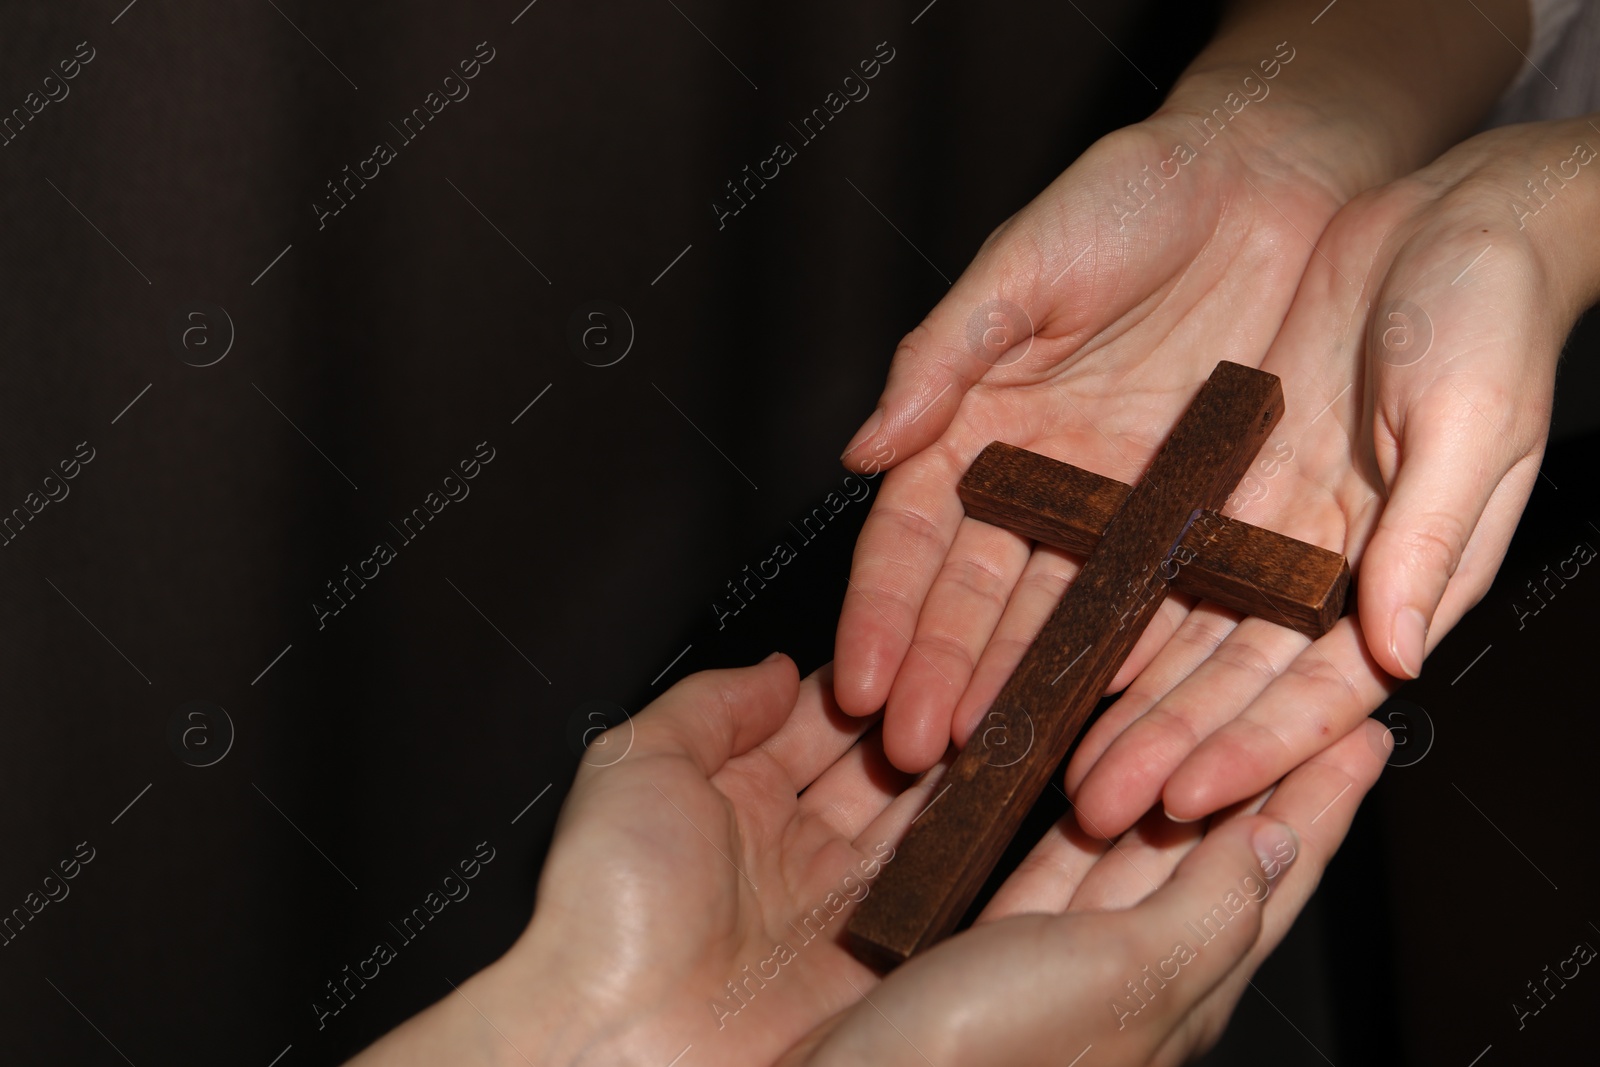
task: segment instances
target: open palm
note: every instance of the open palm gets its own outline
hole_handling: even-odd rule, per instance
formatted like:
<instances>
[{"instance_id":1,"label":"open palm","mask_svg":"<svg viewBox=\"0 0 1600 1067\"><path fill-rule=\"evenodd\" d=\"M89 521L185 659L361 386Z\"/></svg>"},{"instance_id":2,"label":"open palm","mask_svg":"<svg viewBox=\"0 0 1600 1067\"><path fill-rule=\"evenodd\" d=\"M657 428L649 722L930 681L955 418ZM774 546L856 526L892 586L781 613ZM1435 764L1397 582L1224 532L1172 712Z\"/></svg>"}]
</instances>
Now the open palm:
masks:
<instances>
[{"instance_id":1,"label":"open palm","mask_svg":"<svg viewBox=\"0 0 1600 1067\"><path fill-rule=\"evenodd\" d=\"M667 1062L692 1043L694 1063L764 1064L877 980L843 948L841 935L849 914L925 800L926 786L901 793L906 781L867 746L852 747L870 723L842 715L832 704L825 671L796 684L793 664L781 660L754 670L704 672L675 687L632 727L613 728L590 753L566 803L541 879L536 921L507 959L529 958L563 976L562 1002L577 1005L569 1022L574 1032L606 1032L606 1062Z\"/></svg>"},{"instance_id":2,"label":"open palm","mask_svg":"<svg viewBox=\"0 0 1600 1067\"><path fill-rule=\"evenodd\" d=\"M1276 790L1203 827L1151 818L1110 846L1062 818L998 892L973 928L882 979L844 949L844 926L909 825L934 797L935 775L906 790L859 719L842 715L828 698L828 669L797 683L792 663L776 657L754 668L705 672L683 681L591 753L564 807L541 879L533 923L471 996L493 1025L479 1033L504 1063L760 1064L821 1056L823 1062L1054 1062L1064 1039L1118 1048L1116 1063L1175 1062L1215 1039L1248 979L1297 915L1382 765L1384 731L1372 723L1298 769ZM1176 916L1198 915L1263 866L1271 879L1292 861L1296 872L1278 881L1185 971L1185 980L1132 1026L1106 1010L1106 990L1170 949ZM841 1059L838 1050L863 1044L872 1054ZM883 1007L901 1022L884 1026Z\"/></svg>"},{"instance_id":3,"label":"open palm","mask_svg":"<svg viewBox=\"0 0 1600 1067\"><path fill-rule=\"evenodd\" d=\"M1562 225L1555 217L1518 221L1504 196L1544 158L1561 158L1583 134L1544 124L1494 130L1462 144L1419 173L1351 201L1329 225L1263 368L1282 376L1286 393L1285 450L1241 517L1347 554L1357 568L1359 610L1315 643L1268 621L1201 606L1085 738L1068 771L1068 786L1083 814L1110 835L1133 823L1158 799L1177 818L1194 818L1258 791L1371 713L1400 677L1415 676L1429 650L1488 589L1533 486L1547 433L1556 365L1562 342L1590 295L1545 252Z\"/></svg>"},{"instance_id":4,"label":"open palm","mask_svg":"<svg viewBox=\"0 0 1600 1067\"><path fill-rule=\"evenodd\" d=\"M935 763L952 738L962 744L1077 570L1069 557L964 516L954 488L975 454L996 439L1134 483L1200 384L1220 359L1258 367L1270 349L1319 234L1343 200L1330 181L1285 163L1274 151L1273 113L1261 110L1178 166L1173 145L1196 142L1196 121L1170 111L1104 138L989 239L953 289L898 348L879 408L845 456L846 465L898 464L887 476L858 542L835 647L839 706L861 716L885 707L884 747L895 766L917 772ZM1173 634L1187 607L1174 598L1157 617L1113 685L1125 684Z\"/></svg>"}]
</instances>

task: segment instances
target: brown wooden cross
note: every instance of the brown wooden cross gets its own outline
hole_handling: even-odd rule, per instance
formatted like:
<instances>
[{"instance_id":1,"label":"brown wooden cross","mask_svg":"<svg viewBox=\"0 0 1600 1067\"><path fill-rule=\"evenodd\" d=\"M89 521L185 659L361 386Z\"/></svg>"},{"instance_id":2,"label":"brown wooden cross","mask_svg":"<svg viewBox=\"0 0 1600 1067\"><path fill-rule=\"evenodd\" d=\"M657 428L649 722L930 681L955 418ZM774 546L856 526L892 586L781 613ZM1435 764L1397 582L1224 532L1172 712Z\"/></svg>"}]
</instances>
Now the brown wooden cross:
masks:
<instances>
[{"instance_id":1,"label":"brown wooden cross","mask_svg":"<svg viewBox=\"0 0 1600 1067\"><path fill-rule=\"evenodd\" d=\"M997 441L981 452L961 482L960 494L969 515L1087 557L1083 567L995 700L984 722L952 765L935 800L924 810L848 926L852 948L865 962L888 969L948 935L959 922L1168 591L1181 591L1318 637L1337 621L1349 583L1349 567L1341 555L1217 514L1282 415L1282 390L1276 375L1222 361L1201 388L1136 488Z\"/></svg>"}]
</instances>

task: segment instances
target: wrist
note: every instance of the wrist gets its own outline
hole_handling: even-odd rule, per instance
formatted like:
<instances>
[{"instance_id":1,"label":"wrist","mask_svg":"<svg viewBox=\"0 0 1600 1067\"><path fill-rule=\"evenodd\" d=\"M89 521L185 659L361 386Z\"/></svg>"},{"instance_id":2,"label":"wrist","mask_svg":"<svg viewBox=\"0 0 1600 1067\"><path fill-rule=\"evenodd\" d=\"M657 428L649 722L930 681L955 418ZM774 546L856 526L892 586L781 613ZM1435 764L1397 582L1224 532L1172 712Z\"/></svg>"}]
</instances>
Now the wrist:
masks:
<instances>
[{"instance_id":1,"label":"wrist","mask_svg":"<svg viewBox=\"0 0 1600 1067\"><path fill-rule=\"evenodd\" d=\"M485 1017L473 1039L483 1041L491 1067L525 1067L529 1061L551 1067L571 1067L588 1062L600 1046L605 1031L601 1021L591 1017L590 1005L582 1002L581 993L559 980L564 972L560 960L548 954L527 950L527 934L511 951L473 979L480 980L486 1003L478 1003Z\"/></svg>"},{"instance_id":2,"label":"wrist","mask_svg":"<svg viewBox=\"0 0 1600 1067\"><path fill-rule=\"evenodd\" d=\"M1237 0L1216 36L1187 69L1158 114L1226 114L1251 92L1261 98L1240 115L1238 143L1320 181L1344 199L1414 171L1471 133L1517 70L1518 50L1528 48L1529 18L1526 0L1480 0L1477 6L1443 2L1394 3L1390 0L1345 0L1310 25L1273 0ZM1230 108L1228 93L1238 94Z\"/></svg>"},{"instance_id":3,"label":"wrist","mask_svg":"<svg viewBox=\"0 0 1600 1067\"><path fill-rule=\"evenodd\" d=\"M518 1037L523 1027L508 989L491 967L454 986L446 996L411 1018L348 1061L346 1067L422 1067L445 1063L476 1067L501 1067L505 1064L522 1062L520 1052L533 1053L526 1040Z\"/></svg>"},{"instance_id":4,"label":"wrist","mask_svg":"<svg viewBox=\"0 0 1600 1067\"><path fill-rule=\"evenodd\" d=\"M622 993L616 979L628 965L618 960L615 973L595 973L596 955L592 946L579 946L570 933L540 922L537 912L534 921L504 956L473 979L482 983L485 1000L478 1004L495 1026L483 1020L493 1067L525 1067L530 1061L544 1067L589 1067L598 1063L611 1067L661 1067L660 1023L651 993Z\"/></svg>"},{"instance_id":5,"label":"wrist","mask_svg":"<svg viewBox=\"0 0 1600 1067\"><path fill-rule=\"evenodd\" d=\"M1600 247L1591 237L1600 223L1600 119L1599 114L1514 128L1531 136L1528 151L1518 152L1507 199L1507 210L1540 270L1550 304L1565 313L1561 320L1569 327L1585 309L1600 301Z\"/></svg>"},{"instance_id":6,"label":"wrist","mask_svg":"<svg viewBox=\"0 0 1600 1067\"><path fill-rule=\"evenodd\" d=\"M1225 146L1238 161L1255 171L1271 174L1296 173L1326 189L1340 205L1366 189L1404 173L1405 164L1393 146L1401 139L1398 133L1376 128L1369 116L1360 115L1322 86L1316 74L1293 67L1303 56L1290 43L1268 49L1255 62L1217 64L1187 73L1148 122L1164 129L1200 155L1214 143Z\"/></svg>"},{"instance_id":7,"label":"wrist","mask_svg":"<svg viewBox=\"0 0 1600 1067\"><path fill-rule=\"evenodd\" d=\"M527 933L506 956L451 988L447 995L389 1033L348 1062L347 1067L431 1067L443 1063L468 1067L525 1067L530 1062L550 1067L575 1067L578 1063L623 1062L612 1058L592 1059L600 1051L605 1029L581 1001L581 994L561 982L561 961L530 946Z\"/></svg>"}]
</instances>

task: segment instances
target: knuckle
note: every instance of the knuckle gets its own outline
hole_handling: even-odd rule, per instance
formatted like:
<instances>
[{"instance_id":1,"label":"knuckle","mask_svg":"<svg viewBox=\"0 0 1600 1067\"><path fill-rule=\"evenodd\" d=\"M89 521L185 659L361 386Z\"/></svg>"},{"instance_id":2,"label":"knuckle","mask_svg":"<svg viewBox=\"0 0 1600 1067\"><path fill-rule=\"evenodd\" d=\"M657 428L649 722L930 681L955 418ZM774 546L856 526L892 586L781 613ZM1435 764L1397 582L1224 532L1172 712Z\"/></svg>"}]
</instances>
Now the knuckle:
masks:
<instances>
[{"instance_id":1,"label":"knuckle","mask_svg":"<svg viewBox=\"0 0 1600 1067\"><path fill-rule=\"evenodd\" d=\"M1286 673L1299 681L1310 684L1312 697L1307 706L1319 709L1336 698L1358 693L1354 682L1322 655L1302 654L1291 661Z\"/></svg>"},{"instance_id":2,"label":"knuckle","mask_svg":"<svg viewBox=\"0 0 1600 1067\"><path fill-rule=\"evenodd\" d=\"M906 381L920 381L925 387L943 377L937 373L937 367L961 381L969 383L982 374L973 367L973 357L959 345L940 338L949 331L940 329L945 325L942 316L957 314L956 310L942 301L926 318L901 338L894 351L891 366L906 375ZM930 402L944 386L934 385L924 402Z\"/></svg>"},{"instance_id":3,"label":"knuckle","mask_svg":"<svg viewBox=\"0 0 1600 1067\"><path fill-rule=\"evenodd\" d=\"M1075 873L1073 866L1054 853L1030 853L1018 864L1017 871L1020 880L1035 874L1044 875L1050 884L1058 884L1073 877Z\"/></svg>"},{"instance_id":4,"label":"knuckle","mask_svg":"<svg viewBox=\"0 0 1600 1067\"><path fill-rule=\"evenodd\" d=\"M865 565L864 569L876 575L896 569L915 570L924 550L937 551L941 556L945 550L945 541L938 522L930 515L916 508L900 506L891 508L875 508L868 516L864 524L858 551L858 561Z\"/></svg>"},{"instance_id":5,"label":"knuckle","mask_svg":"<svg viewBox=\"0 0 1600 1067\"><path fill-rule=\"evenodd\" d=\"M929 352L934 334L929 322L925 319L903 336L897 344L893 356L893 363L916 363Z\"/></svg>"},{"instance_id":6,"label":"knuckle","mask_svg":"<svg viewBox=\"0 0 1600 1067\"><path fill-rule=\"evenodd\" d=\"M1191 612L1185 622L1172 637L1171 641L1177 643L1179 647L1192 649L1204 657L1212 655L1222 644L1227 635L1238 625L1231 620L1215 619L1204 619L1196 613Z\"/></svg>"},{"instance_id":7,"label":"knuckle","mask_svg":"<svg viewBox=\"0 0 1600 1067\"><path fill-rule=\"evenodd\" d=\"M1278 766L1292 767L1285 762L1295 755L1296 747L1277 723L1242 716L1228 725L1227 730L1229 742L1234 749L1248 757L1253 764L1259 767Z\"/></svg>"},{"instance_id":8,"label":"knuckle","mask_svg":"<svg viewBox=\"0 0 1600 1067\"><path fill-rule=\"evenodd\" d=\"M1012 588L1012 582L999 566L989 561L977 558L967 557L947 559L940 576L941 582L947 584L953 591L967 594L985 604L995 607L1004 607Z\"/></svg>"},{"instance_id":9,"label":"knuckle","mask_svg":"<svg viewBox=\"0 0 1600 1067\"><path fill-rule=\"evenodd\" d=\"M1179 747L1186 752L1193 751L1209 732L1200 725L1202 716L1198 709L1170 697L1159 702L1140 720L1146 728L1164 732L1174 736L1179 743Z\"/></svg>"},{"instance_id":10,"label":"knuckle","mask_svg":"<svg viewBox=\"0 0 1600 1067\"><path fill-rule=\"evenodd\" d=\"M1486 374L1475 374L1466 382L1454 383L1455 390L1472 410L1463 413L1470 419L1484 419L1497 430L1496 436L1506 428L1513 425L1521 407L1520 393L1516 393L1506 384Z\"/></svg>"},{"instance_id":11,"label":"knuckle","mask_svg":"<svg viewBox=\"0 0 1600 1067\"><path fill-rule=\"evenodd\" d=\"M1049 568L1031 569L1018 584L1018 593L1025 593L1030 601L1036 599L1048 610L1064 595L1070 583L1068 575L1053 567Z\"/></svg>"},{"instance_id":12,"label":"knuckle","mask_svg":"<svg viewBox=\"0 0 1600 1067\"><path fill-rule=\"evenodd\" d=\"M920 608L920 603L911 591L902 583L884 579L869 583L852 583L852 587L846 591L845 603L847 607L854 607L864 617L870 620L888 618L892 621L897 617L903 621L914 621Z\"/></svg>"},{"instance_id":13,"label":"knuckle","mask_svg":"<svg viewBox=\"0 0 1600 1067\"><path fill-rule=\"evenodd\" d=\"M1253 677L1264 685L1274 680L1279 675L1279 667L1256 646L1240 641L1220 643L1212 654L1211 659L1234 672Z\"/></svg>"},{"instance_id":14,"label":"knuckle","mask_svg":"<svg viewBox=\"0 0 1600 1067\"><path fill-rule=\"evenodd\" d=\"M1162 680L1152 677L1154 672L1145 671L1138 674L1117 699L1117 710L1133 713L1133 722L1141 718L1167 694L1169 686Z\"/></svg>"},{"instance_id":15,"label":"knuckle","mask_svg":"<svg viewBox=\"0 0 1600 1067\"><path fill-rule=\"evenodd\" d=\"M1007 234L1018 226L1018 214L1013 214L1002 221L992 229L982 242L979 250L980 254L992 251L1003 242Z\"/></svg>"},{"instance_id":16,"label":"knuckle","mask_svg":"<svg viewBox=\"0 0 1600 1067\"><path fill-rule=\"evenodd\" d=\"M965 639L946 630L937 628L931 628L920 631L915 637L914 644L924 655L937 654L960 664L969 675L975 664L974 656Z\"/></svg>"},{"instance_id":17,"label":"knuckle","mask_svg":"<svg viewBox=\"0 0 1600 1067\"><path fill-rule=\"evenodd\" d=\"M1005 666L1003 677L1010 674L1010 669L1020 662L1023 656L1031 645L1031 641L1008 635L993 637L985 647L983 653L986 666L995 665Z\"/></svg>"},{"instance_id":18,"label":"knuckle","mask_svg":"<svg viewBox=\"0 0 1600 1067\"><path fill-rule=\"evenodd\" d=\"M1435 512L1421 517L1421 521L1416 522L1397 532L1396 543L1409 567L1414 567L1424 573L1441 574L1447 579L1454 575L1465 549L1469 534L1464 524L1456 517L1447 513Z\"/></svg>"}]
</instances>

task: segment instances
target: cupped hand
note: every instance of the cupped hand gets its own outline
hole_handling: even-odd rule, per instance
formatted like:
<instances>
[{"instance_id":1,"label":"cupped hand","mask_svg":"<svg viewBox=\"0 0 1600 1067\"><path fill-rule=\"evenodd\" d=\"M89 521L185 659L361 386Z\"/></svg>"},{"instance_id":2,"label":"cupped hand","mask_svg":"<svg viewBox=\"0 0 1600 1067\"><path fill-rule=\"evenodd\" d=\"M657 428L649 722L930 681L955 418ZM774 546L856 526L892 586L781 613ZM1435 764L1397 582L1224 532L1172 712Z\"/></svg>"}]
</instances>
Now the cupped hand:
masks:
<instances>
[{"instance_id":1,"label":"cupped hand","mask_svg":"<svg viewBox=\"0 0 1600 1067\"><path fill-rule=\"evenodd\" d=\"M535 1062L667 1063L691 1045L683 1065L766 1063L875 979L840 944L848 907L863 896L926 793L884 764L877 746L855 744L871 723L841 714L832 702L828 668L799 682L792 661L776 655L752 669L706 671L681 681L629 724L612 729L591 750L565 803L541 878L534 921L500 966L510 969L514 989L548 989L547 976L559 976L560 1025L543 1016L539 1050L523 1049Z\"/></svg>"},{"instance_id":2,"label":"cupped hand","mask_svg":"<svg viewBox=\"0 0 1600 1067\"><path fill-rule=\"evenodd\" d=\"M892 1010L909 1039L944 1062L1034 1062L1046 1042L1054 1050L1066 1020L1082 1020L1086 1040L1115 1039L1130 1063L1214 1039L1248 977L1300 909L1382 765L1386 732L1371 722L1287 778L1266 802L1267 819L1215 820L1213 832L1184 865L1202 830L1152 819L1111 847L1062 818L991 901L976 928L896 972L886 983L843 948L848 920L939 782L929 774L906 790L863 720L842 715L829 699L827 668L798 683L791 662L776 656L755 667L695 674L592 747L558 821L531 924L504 957L356 1058L371 1067L435 1063L761 1065L826 1045L885 1038L862 1026L864 1008ZM1213 903L1225 909L1172 991L1147 1008L1130 996L1120 1013L1106 1011L1144 967L1171 956L1179 914L1203 926ZM965 1055L999 1023L1012 1030L1017 1059ZM1268 898L1259 860L1275 880ZM1233 814L1246 816L1261 806L1260 798Z\"/></svg>"},{"instance_id":3,"label":"cupped hand","mask_svg":"<svg viewBox=\"0 0 1600 1067\"><path fill-rule=\"evenodd\" d=\"M1068 787L1087 825L1116 834L1159 801L1174 818L1196 818L1261 789L1371 713L1398 679L1417 675L1427 654L1489 587L1538 474L1549 423L1556 363L1567 332L1596 293L1591 244L1572 235L1595 230L1600 194L1582 185L1599 139L1586 121L1501 128L1465 142L1418 173L1358 197L1341 211L1322 235L1284 325L1262 367L1283 377L1288 412L1278 432L1285 445L1237 513L1244 519L1348 554L1356 570L1359 610L1314 643L1264 619L1243 620L1204 605L1192 612L1143 673L1086 736L1068 771ZM1548 180L1546 168L1564 173L1533 199L1528 182Z\"/></svg>"},{"instance_id":4,"label":"cupped hand","mask_svg":"<svg viewBox=\"0 0 1600 1067\"><path fill-rule=\"evenodd\" d=\"M847 449L845 465L871 472L892 465L857 544L837 635L835 684L840 708L860 716L885 708L884 747L896 767L919 772L937 761L952 739L962 744L1077 569L1070 557L964 516L955 487L975 454L1000 439L1132 483L1142 471L1204 378L1220 359L1259 366L1283 318L1319 233L1346 197L1330 175L1290 161L1275 147L1300 116L1293 106L1273 100L1206 142L1205 113L1174 106L1098 142L1032 202L993 234L948 294L899 345L879 406ZM1175 599L1157 617L1115 683L1126 684L1180 623L1187 605Z\"/></svg>"},{"instance_id":5,"label":"cupped hand","mask_svg":"<svg viewBox=\"0 0 1600 1067\"><path fill-rule=\"evenodd\" d=\"M562 809L540 878L533 920L507 954L352 1061L370 1067L441 1063L538 1064L746 1065L767 1063L875 980L840 944L850 905L861 897L926 797L927 783L905 789L907 778L886 765L876 744L856 744L873 723L841 714L832 701L827 667L801 682L791 661L777 654L753 668L705 671L677 683L636 717L603 733L590 745ZM780 960L774 951L779 944L795 947Z\"/></svg>"},{"instance_id":6,"label":"cupped hand","mask_svg":"<svg viewBox=\"0 0 1600 1067\"><path fill-rule=\"evenodd\" d=\"M1303 907L1344 836L1361 798L1377 778L1391 741L1382 727L1370 720L1290 775L1270 794L1216 819L1202 837L1200 824L1178 825L1154 815L1111 847L1083 833L1068 815L1050 832L996 896L974 927L903 965L851 1007L820 1026L780 1061L787 1067L859 1064L905 1065L993 1063L1015 1067L1090 1062L1123 1065L1181 1064L1215 1043L1254 973Z\"/></svg>"}]
</instances>

